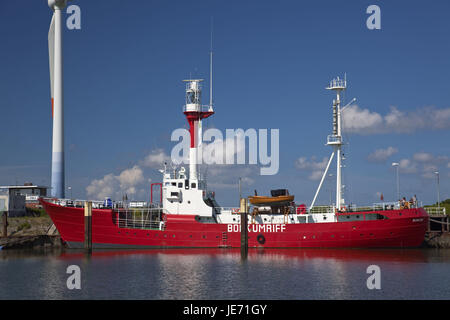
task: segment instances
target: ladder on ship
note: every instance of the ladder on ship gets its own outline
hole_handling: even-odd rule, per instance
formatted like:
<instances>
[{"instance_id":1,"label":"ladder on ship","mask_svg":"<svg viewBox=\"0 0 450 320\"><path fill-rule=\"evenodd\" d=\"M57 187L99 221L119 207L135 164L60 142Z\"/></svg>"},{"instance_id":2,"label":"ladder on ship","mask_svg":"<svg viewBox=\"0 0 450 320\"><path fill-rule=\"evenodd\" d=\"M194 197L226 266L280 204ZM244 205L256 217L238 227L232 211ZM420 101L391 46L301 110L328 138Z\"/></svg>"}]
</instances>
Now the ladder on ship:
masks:
<instances>
[{"instance_id":1,"label":"ladder on ship","mask_svg":"<svg viewBox=\"0 0 450 320\"><path fill-rule=\"evenodd\" d=\"M221 244L219 244L219 247L222 248L226 248L230 247L227 242L228 240L228 232L222 232L221 240Z\"/></svg>"}]
</instances>

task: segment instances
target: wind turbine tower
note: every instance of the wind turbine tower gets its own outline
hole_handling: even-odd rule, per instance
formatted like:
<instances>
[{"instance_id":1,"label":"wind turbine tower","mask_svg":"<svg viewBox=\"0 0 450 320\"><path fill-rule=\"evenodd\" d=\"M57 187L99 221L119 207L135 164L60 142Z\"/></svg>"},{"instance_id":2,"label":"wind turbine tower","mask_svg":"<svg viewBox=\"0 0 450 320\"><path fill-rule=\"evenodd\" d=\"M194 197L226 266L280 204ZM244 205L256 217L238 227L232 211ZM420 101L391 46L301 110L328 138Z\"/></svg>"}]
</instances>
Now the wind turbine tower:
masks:
<instances>
[{"instance_id":1,"label":"wind turbine tower","mask_svg":"<svg viewBox=\"0 0 450 320\"><path fill-rule=\"evenodd\" d=\"M67 4L67 0L48 0L49 7L53 10L53 14L48 35L50 78L53 125L52 148L52 162L51 185L51 196L58 198L65 198L64 178L65 174L64 169L64 125L63 90L63 68L62 45L62 11Z\"/></svg>"}]
</instances>

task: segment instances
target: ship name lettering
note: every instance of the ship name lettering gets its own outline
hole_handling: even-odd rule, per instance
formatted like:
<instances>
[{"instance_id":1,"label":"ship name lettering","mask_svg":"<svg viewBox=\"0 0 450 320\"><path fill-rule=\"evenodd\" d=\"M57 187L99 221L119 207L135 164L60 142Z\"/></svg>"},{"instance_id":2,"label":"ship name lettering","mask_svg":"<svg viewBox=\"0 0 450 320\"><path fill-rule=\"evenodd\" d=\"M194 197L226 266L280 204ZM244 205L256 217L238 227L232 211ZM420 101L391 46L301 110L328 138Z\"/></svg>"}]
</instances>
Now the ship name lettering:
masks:
<instances>
[{"instance_id":1,"label":"ship name lettering","mask_svg":"<svg viewBox=\"0 0 450 320\"><path fill-rule=\"evenodd\" d=\"M254 233L261 232L284 232L286 228L286 224L252 224L248 226L248 232L256 232ZM228 232L240 232L241 228L241 224L228 224L227 229Z\"/></svg>"}]
</instances>

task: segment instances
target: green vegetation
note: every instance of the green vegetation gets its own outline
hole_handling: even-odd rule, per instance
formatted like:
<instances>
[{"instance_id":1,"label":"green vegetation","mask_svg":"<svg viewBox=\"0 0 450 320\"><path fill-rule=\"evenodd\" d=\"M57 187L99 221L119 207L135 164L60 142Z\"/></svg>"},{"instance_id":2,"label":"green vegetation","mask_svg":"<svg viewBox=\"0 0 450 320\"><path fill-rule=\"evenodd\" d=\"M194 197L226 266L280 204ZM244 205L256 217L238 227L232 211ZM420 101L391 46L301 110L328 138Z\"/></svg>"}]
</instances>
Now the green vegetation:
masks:
<instances>
[{"instance_id":1,"label":"green vegetation","mask_svg":"<svg viewBox=\"0 0 450 320\"><path fill-rule=\"evenodd\" d=\"M27 214L27 216L40 217L47 217L48 215L43 208L34 208L28 207L26 208Z\"/></svg>"},{"instance_id":2,"label":"green vegetation","mask_svg":"<svg viewBox=\"0 0 450 320\"><path fill-rule=\"evenodd\" d=\"M18 226L17 231L19 231L26 230L31 228L31 224L27 221L23 223Z\"/></svg>"}]
</instances>

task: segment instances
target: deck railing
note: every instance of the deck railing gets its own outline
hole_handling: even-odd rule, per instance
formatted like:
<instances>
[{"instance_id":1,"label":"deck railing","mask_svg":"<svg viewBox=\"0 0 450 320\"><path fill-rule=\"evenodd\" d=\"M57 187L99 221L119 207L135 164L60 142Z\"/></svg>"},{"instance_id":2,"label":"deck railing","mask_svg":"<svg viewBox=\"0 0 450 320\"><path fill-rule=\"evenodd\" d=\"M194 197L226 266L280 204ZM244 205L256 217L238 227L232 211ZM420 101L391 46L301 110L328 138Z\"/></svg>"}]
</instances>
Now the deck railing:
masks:
<instances>
[{"instance_id":1,"label":"deck railing","mask_svg":"<svg viewBox=\"0 0 450 320\"><path fill-rule=\"evenodd\" d=\"M446 208L444 207L424 207L424 208L430 216L442 215L446 215Z\"/></svg>"},{"instance_id":2,"label":"deck railing","mask_svg":"<svg viewBox=\"0 0 450 320\"><path fill-rule=\"evenodd\" d=\"M112 210L115 214L115 224L120 228L145 229L151 229L164 230L165 226L164 220L162 222L164 210L160 208L150 208L138 209L120 208Z\"/></svg>"}]
</instances>

